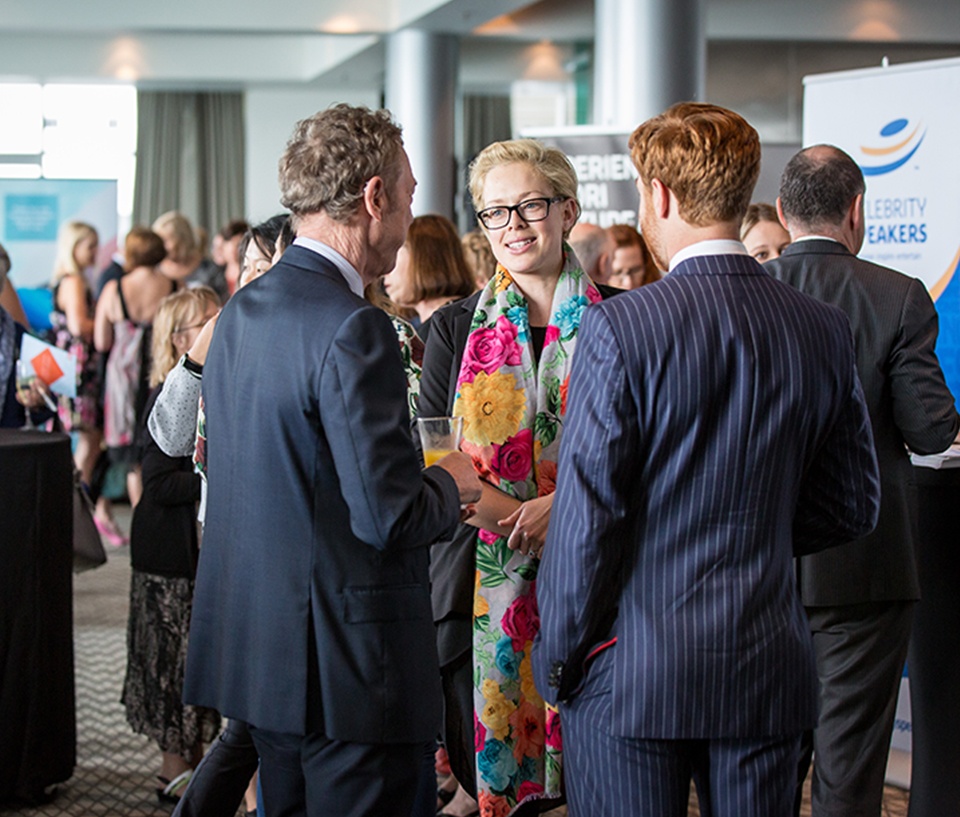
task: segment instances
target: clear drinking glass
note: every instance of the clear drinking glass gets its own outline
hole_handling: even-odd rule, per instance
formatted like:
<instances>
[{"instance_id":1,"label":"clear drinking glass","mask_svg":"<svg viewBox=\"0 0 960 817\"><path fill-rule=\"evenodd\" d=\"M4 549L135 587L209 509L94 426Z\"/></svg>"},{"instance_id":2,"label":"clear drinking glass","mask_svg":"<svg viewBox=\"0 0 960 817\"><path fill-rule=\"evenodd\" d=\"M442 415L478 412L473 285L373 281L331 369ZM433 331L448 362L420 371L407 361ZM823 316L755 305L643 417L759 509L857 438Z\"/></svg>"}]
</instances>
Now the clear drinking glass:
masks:
<instances>
[{"instance_id":1,"label":"clear drinking glass","mask_svg":"<svg viewBox=\"0 0 960 817\"><path fill-rule=\"evenodd\" d=\"M429 467L448 454L459 449L462 431L462 417L432 417L432 418L418 418L418 426L422 447L425 466Z\"/></svg>"},{"instance_id":2,"label":"clear drinking glass","mask_svg":"<svg viewBox=\"0 0 960 817\"><path fill-rule=\"evenodd\" d=\"M17 359L16 387L17 393L25 407L25 413L26 419L25 423L21 428L24 430L34 430L36 427L32 420L29 404L32 396L33 384L37 380L37 376L32 367L25 361Z\"/></svg>"}]
</instances>

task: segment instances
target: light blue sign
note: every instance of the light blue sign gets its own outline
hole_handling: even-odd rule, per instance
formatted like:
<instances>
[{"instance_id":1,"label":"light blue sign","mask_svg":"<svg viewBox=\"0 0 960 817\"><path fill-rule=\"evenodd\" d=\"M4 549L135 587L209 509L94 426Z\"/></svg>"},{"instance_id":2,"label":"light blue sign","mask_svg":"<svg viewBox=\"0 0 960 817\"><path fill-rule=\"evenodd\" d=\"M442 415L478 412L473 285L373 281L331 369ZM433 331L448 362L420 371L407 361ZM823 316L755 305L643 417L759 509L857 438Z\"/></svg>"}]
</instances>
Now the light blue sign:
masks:
<instances>
[{"instance_id":1,"label":"light blue sign","mask_svg":"<svg viewBox=\"0 0 960 817\"><path fill-rule=\"evenodd\" d=\"M32 241L56 241L59 222L58 197L54 195L7 195L4 202L5 234L9 240Z\"/></svg>"}]
</instances>

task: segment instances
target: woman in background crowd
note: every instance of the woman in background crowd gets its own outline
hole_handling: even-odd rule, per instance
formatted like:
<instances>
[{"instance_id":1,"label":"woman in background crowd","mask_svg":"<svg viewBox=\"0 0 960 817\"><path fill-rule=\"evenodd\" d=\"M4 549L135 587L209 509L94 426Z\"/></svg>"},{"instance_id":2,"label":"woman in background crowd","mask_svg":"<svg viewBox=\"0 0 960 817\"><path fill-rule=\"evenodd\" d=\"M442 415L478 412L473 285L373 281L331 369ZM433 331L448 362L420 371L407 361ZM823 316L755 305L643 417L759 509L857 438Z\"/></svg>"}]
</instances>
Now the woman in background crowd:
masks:
<instances>
[{"instance_id":1,"label":"woman in background crowd","mask_svg":"<svg viewBox=\"0 0 960 817\"><path fill-rule=\"evenodd\" d=\"M465 234L461 240L465 258L474 276L476 288L481 290L493 276L496 270L497 261L493 253L488 239L481 229L477 228Z\"/></svg>"},{"instance_id":2,"label":"woman in background crowd","mask_svg":"<svg viewBox=\"0 0 960 817\"><path fill-rule=\"evenodd\" d=\"M135 507L140 498L141 484L137 446L140 439L139 430L149 389L147 381L150 369L150 338L152 321L161 301L177 288L177 284L160 272L159 265L166 255L162 238L147 228L138 226L132 229L125 239L125 274L120 280L108 281L98 302L95 316L94 337L96 348L103 353L108 353L104 407L104 436L112 462L127 466L127 491L131 506Z\"/></svg>"},{"instance_id":3,"label":"woman in background crowd","mask_svg":"<svg viewBox=\"0 0 960 817\"><path fill-rule=\"evenodd\" d=\"M611 275L608 284L618 289L630 290L661 280L661 275L640 233L630 225L617 224L607 228L616 245L613 258Z\"/></svg>"},{"instance_id":4,"label":"woman in background crowd","mask_svg":"<svg viewBox=\"0 0 960 817\"><path fill-rule=\"evenodd\" d=\"M213 740L220 728L220 716L212 710L183 705L181 700L189 623L198 550L195 513L201 485L189 457L167 457L147 433L142 458L143 494L133 513L131 532L131 591L127 639L128 657L122 697L129 723L135 732L146 735L158 744L162 757L157 794L161 803L176 802L202 755L202 744ZM203 325L215 315L220 303L214 291L206 286L171 294L160 303L154 321L150 383L154 389L147 403L148 413L169 371L195 341Z\"/></svg>"},{"instance_id":5,"label":"woman in background crowd","mask_svg":"<svg viewBox=\"0 0 960 817\"><path fill-rule=\"evenodd\" d=\"M169 211L156 218L151 228L162 238L166 252L162 265L162 272L170 279L188 286L206 285L214 289L223 302L230 294L224 271L210 259L205 257L204 244L200 241L190 221L181 212Z\"/></svg>"},{"instance_id":6,"label":"woman in background crowd","mask_svg":"<svg viewBox=\"0 0 960 817\"><path fill-rule=\"evenodd\" d=\"M791 242L790 235L781 224L775 206L765 203L754 203L749 206L741 224L740 237L750 255L760 263L777 258Z\"/></svg>"},{"instance_id":7,"label":"woman in background crowd","mask_svg":"<svg viewBox=\"0 0 960 817\"><path fill-rule=\"evenodd\" d=\"M238 288L261 276L277 262L285 249L292 243L295 237L290 229L290 216L282 212L247 230L238 246L238 254L240 265L238 280Z\"/></svg>"},{"instance_id":8,"label":"woman in background crowd","mask_svg":"<svg viewBox=\"0 0 960 817\"><path fill-rule=\"evenodd\" d=\"M0 428L21 428L26 422L26 411L30 411L34 423L44 422L52 416L45 408L40 384L35 382L29 394L21 395L17 393L17 365L22 337L25 331L24 325L18 322L5 306L8 301L4 297L13 286L6 281L10 266L10 258L0 244Z\"/></svg>"},{"instance_id":9,"label":"woman in background crowd","mask_svg":"<svg viewBox=\"0 0 960 817\"><path fill-rule=\"evenodd\" d=\"M240 246L244 238L250 231L251 227L244 219L233 219L221 228L214 238L212 249L212 260L222 272L226 288L226 295L221 295L222 303L238 289L238 283L241 270L241 253Z\"/></svg>"},{"instance_id":10,"label":"woman in background crowd","mask_svg":"<svg viewBox=\"0 0 960 817\"><path fill-rule=\"evenodd\" d=\"M100 356L94 345L95 303L85 272L95 264L98 247L98 234L91 225L77 221L70 221L61 226L58 237L57 252L52 280L52 294L53 310L50 316L52 342L58 347L77 357L77 395L73 398L59 396L58 413L65 431L74 433L76 438L74 458L82 480L93 496L100 486L93 486L95 469L103 443L101 397L102 384ZM98 530L114 547L126 544L128 540L118 528L113 518L109 500L101 495L96 497L94 520Z\"/></svg>"},{"instance_id":11,"label":"woman in background crowd","mask_svg":"<svg viewBox=\"0 0 960 817\"><path fill-rule=\"evenodd\" d=\"M413 310L416 315L415 326L422 340L426 342L431 317L438 308L452 301L466 297L475 291L475 280L467 264L455 226L447 219L438 215L427 215L414 218L408 231L405 242L398 252L395 267L383 280L384 289L392 302L402 308Z\"/></svg>"},{"instance_id":12,"label":"woman in background crowd","mask_svg":"<svg viewBox=\"0 0 960 817\"><path fill-rule=\"evenodd\" d=\"M5 249L0 244L0 282L6 282L6 286L0 285L0 308L4 309L12 319L25 329L29 329L30 325L13 282L8 280L7 276L11 268L11 261Z\"/></svg>"}]
</instances>

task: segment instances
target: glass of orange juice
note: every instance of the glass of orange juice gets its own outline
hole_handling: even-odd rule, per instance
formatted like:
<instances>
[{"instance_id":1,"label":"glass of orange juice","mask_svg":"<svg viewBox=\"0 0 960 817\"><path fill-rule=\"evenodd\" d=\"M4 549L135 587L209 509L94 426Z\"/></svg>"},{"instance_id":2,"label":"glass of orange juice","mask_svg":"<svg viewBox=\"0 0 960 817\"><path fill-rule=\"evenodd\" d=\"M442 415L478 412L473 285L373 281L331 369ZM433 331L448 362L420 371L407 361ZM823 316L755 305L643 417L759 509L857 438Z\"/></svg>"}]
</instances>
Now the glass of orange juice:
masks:
<instances>
[{"instance_id":1,"label":"glass of orange juice","mask_svg":"<svg viewBox=\"0 0 960 817\"><path fill-rule=\"evenodd\" d=\"M430 418L418 418L418 425L425 465L429 467L448 454L459 449L462 431L462 417L432 417Z\"/></svg>"}]
</instances>

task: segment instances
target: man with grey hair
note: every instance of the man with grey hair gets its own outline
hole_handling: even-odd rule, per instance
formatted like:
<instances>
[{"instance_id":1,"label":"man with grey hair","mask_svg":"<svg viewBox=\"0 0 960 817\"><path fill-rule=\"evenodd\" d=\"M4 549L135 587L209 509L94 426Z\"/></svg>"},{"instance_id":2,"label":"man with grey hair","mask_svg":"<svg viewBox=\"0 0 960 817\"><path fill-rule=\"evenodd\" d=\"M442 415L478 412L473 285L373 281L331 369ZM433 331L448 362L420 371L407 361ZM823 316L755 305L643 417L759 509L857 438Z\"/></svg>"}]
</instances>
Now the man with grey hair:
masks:
<instances>
[{"instance_id":1,"label":"man with grey hair","mask_svg":"<svg viewBox=\"0 0 960 817\"><path fill-rule=\"evenodd\" d=\"M608 232L597 225L586 222L580 222L573 227L568 240L570 245L581 264L582 269L595 284L607 284L612 270L612 262L615 246L612 238Z\"/></svg>"},{"instance_id":2,"label":"man with grey hair","mask_svg":"<svg viewBox=\"0 0 960 817\"><path fill-rule=\"evenodd\" d=\"M881 478L880 522L871 534L833 549L801 558L798 563L800 590L813 634L821 694L820 720L800 769L798 785L802 785L813 750L812 814L875 817L880 814L883 782L901 674L907 650L914 602L919 598L910 489L911 469L906 447L925 455L945 450L956 437L960 422L934 350L938 329L937 313L921 281L856 257L864 238L864 178L853 159L835 146L817 145L797 153L786 166L781 180L778 213L793 243L763 268L774 277L845 311L856 340L857 365L870 415Z\"/></svg>"},{"instance_id":3,"label":"man with grey hair","mask_svg":"<svg viewBox=\"0 0 960 817\"><path fill-rule=\"evenodd\" d=\"M296 218L297 239L271 271L238 292L223 309L206 361L203 382L207 436L208 505L193 609L184 699L247 722L259 755L265 815L407 815L412 807L425 744L440 727L440 683L429 595L428 545L461 519L461 504L478 500L481 485L469 458L457 451L423 471L409 434L406 384L396 335L387 315L363 299L364 288L391 270L412 218L411 203L415 182L397 125L387 113L338 104L299 123L280 161L281 200Z\"/></svg>"}]
</instances>

